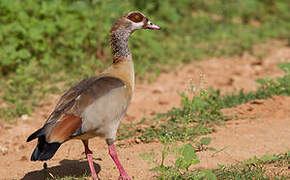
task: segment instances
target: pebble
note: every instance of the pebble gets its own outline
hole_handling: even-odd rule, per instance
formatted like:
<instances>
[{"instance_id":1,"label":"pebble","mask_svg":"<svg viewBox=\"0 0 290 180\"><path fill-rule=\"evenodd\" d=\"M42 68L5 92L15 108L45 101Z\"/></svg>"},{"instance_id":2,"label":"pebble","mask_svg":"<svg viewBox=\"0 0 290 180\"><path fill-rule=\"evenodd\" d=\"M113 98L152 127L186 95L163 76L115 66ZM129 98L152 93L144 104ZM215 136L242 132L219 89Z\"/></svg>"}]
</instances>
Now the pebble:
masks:
<instances>
[{"instance_id":1,"label":"pebble","mask_svg":"<svg viewBox=\"0 0 290 180\"><path fill-rule=\"evenodd\" d=\"M25 121L30 117L26 114L23 114L21 117L21 120Z\"/></svg>"},{"instance_id":2,"label":"pebble","mask_svg":"<svg viewBox=\"0 0 290 180\"><path fill-rule=\"evenodd\" d=\"M136 138L135 141L135 143L140 144L141 142L142 141L138 138Z\"/></svg>"},{"instance_id":3,"label":"pebble","mask_svg":"<svg viewBox=\"0 0 290 180\"><path fill-rule=\"evenodd\" d=\"M151 92L154 94L160 94L164 92L164 89L161 87L157 87Z\"/></svg>"},{"instance_id":4,"label":"pebble","mask_svg":"<svg viewBox=\"0 0 290 180\"><path fill-rule=\"evenodd\" d=\"M28 159L26 156L22 156L20 159L20 161L27 161Z\"/></svg>"},{"instance_id":5,"label":"pebble","mask_svg":"<svg viewBox=\"0 0 290 180\"><path fill-rule=\"evenodd\" d=\"M168 105L170 103L167 101L160 100L158 103L161 105Z\"/></svg>"},{"instance_id":6,"label":"pebble","mask_svg":"<svg viewBox=\"0 0 290 180\"><path fill-rule=\"evenodd\" d=\"M8 152L8 148L4 147L0 147L0 151L3 156L7 154Z\"/></svg>"},{"instance_id":7,"label":"pebble","mask_svg":"<svg viewBox=\"0 0 290 180\"><path fill-rule=\"evenodd\" d=\"M263 104L264 102L264 100L258 99L253 101L249 102L252 104Z\"/></svg>"}]
</instances>

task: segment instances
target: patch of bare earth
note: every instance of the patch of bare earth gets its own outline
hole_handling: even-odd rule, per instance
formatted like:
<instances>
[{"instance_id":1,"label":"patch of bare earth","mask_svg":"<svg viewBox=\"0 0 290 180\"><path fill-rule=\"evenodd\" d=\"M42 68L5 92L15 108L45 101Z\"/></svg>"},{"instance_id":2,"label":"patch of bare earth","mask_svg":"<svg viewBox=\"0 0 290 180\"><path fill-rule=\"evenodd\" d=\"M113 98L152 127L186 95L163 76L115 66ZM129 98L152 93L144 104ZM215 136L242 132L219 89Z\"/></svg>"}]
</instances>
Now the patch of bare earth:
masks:
<instances>
[{"instance_id":1,"label":"patch of bare earth","mask_svg":"<svg viewBox=\"0 0 290 180\"><path fill-rule=\"evenodd\" d=\"M206 87L221 88L222 93L243 89L247 91L257 89L255 79L267 76L274 77L283 75L282 71L277 68L277 62L290 62L290 48L275 42L266 58L257 58L246 54L242 57L219 59L214 58L200 62L194 62L168 73L161 74L154 83L137 84L133 101L123 122L127 123L140 121L144 117L149 118L160 112L165 112L174 106L179 106L180 98L176 92L188 88L190 79L197 85L201 73L205 75ZM266 154L281 153L290 148L289 136L290 132L290 97L285 97L276 96L269 99L250 102L230 109L225 109L224 113L231 115L237 114L243 119L228 121L225 126L217 127L217 132L207 135L213 139L211 145L217 149L223 149L220 153L206 152L198 153L201 163L194 168L215 168L218 164L232 164L249 158L255 155L260 156ZM41 126L52 110L58 99L59 95L51 95L47 100L42 102L31 117L20 117L15 124L3 123L0 127L0 179L44 179L50 173L57 177L72 176L78 177L87 171L89 175L89 169L83 153L83 147L80 141L71 141L63 144L52 160L48 161L48 169L43 171L43 162L29 162L31 153L37 142L25 143L27 136ZM162 148L161 144L156 142L147 144L136 144L125 140L117 143L119 156L127 172L137 180L143 180L154 179L154 173L147 170L155 166L148 163L139 157L139 154L152 151L159 152ZM103 139L95 138L90 141L90 146L94 153L95 163L98 170L100 179L118 179L118 171L107 153L107 147ZM173 160L169 159L167 164Z\"/></svg>"}]
</instances>

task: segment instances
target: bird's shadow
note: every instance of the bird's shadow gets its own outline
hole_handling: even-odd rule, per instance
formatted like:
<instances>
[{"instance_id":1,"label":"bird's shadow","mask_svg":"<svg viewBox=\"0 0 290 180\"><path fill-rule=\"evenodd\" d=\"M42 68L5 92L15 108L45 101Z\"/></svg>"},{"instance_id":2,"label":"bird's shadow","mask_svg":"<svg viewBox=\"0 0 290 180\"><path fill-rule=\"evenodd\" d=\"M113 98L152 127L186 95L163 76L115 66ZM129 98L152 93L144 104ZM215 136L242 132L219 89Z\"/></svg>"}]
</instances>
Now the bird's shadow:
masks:
<instances>
[{"instance_id":1,"label":"bird's shadow","mask_svg":"<svg viewBox=\"0 0 290 180\"><path fill-rule=\"evenodd\" d=\"M45 169L29 172L20 180L27 180L46 179L50 179L61 178L69 176L76 177L74 178L83 177L86 173L86 175L90 175L90 169L87 161L71 160L65 159L61 161L60 160L60 165L51 167ZM94 163L94 166L97 174L99 173L101 169L99 164Z\"/></svg>"}]
</instances>

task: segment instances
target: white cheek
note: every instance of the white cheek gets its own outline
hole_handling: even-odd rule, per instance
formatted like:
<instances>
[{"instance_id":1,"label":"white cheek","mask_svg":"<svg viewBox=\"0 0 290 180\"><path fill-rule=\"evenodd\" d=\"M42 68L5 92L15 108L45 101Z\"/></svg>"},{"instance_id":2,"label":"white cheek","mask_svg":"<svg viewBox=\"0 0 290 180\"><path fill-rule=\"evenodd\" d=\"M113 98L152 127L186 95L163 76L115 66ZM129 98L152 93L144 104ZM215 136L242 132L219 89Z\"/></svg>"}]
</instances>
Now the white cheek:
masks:
<instances>
[{"instance_id":1,"label":"white cheek","mask_svg":"<svg viewBox=\"0 0 290 180\"><path fill-rule=\"evenodd\" d=\"M142 28L144 24L144 22L142 21L138 23L133 23L133 29L142 29Z\"/></svg>"}]
</instances>

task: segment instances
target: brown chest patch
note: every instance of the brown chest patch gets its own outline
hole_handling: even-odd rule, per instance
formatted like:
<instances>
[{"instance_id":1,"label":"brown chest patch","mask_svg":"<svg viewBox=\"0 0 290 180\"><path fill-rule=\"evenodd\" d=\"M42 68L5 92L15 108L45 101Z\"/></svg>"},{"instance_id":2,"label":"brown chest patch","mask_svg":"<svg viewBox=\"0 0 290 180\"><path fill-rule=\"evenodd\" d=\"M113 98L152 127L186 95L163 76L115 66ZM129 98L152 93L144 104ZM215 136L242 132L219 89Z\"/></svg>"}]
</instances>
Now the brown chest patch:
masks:
<instances>
[{"instance_id":1,"label":"brown chest patch","mask_svg":"<svg viewBox=\"0 0 290 180\"><path fill-rule=\"evenodd\" d=\"M48 138L50 142L63 142L69 139L72 134L81 126L82 122L81 118L72 114L67 114L63 116L62 117L52 129L50 134Z\"/></svg>"}]
</instances>

